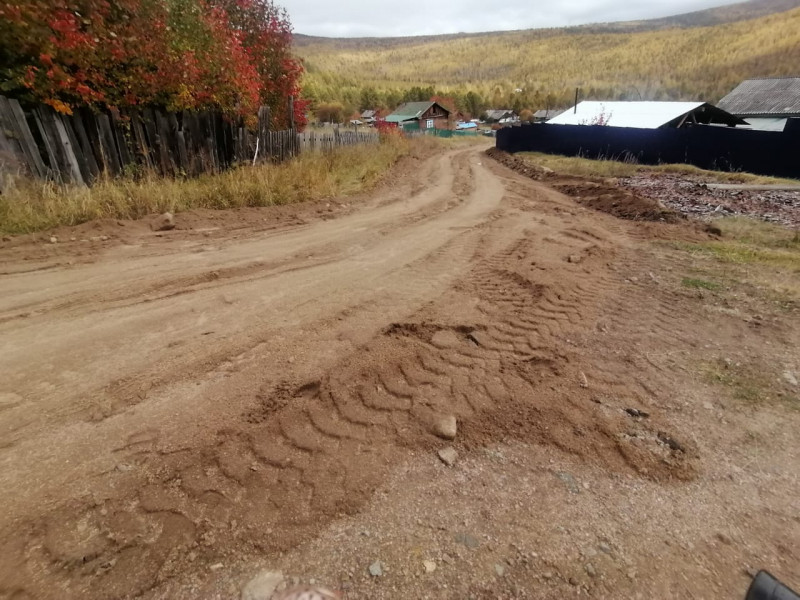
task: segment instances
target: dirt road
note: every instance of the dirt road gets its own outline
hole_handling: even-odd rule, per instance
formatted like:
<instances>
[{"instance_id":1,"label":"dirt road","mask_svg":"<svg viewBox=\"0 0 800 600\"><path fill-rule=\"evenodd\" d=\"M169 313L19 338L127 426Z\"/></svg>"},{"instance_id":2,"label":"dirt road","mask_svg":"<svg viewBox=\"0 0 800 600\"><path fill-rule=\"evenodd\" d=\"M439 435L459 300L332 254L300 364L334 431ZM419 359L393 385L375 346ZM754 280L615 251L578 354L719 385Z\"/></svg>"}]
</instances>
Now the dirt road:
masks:
<instances>
[{"instance_id":1,"label":"dirt road","mask_svg":"<svg viewBox=\"0 0 800 600\"><path fill-rule=\"evenodd\" d=\"M672 285L688 261L650 239L700 235L676 226L638 225L580 207L570 198L502 167L472 147L406 163L386 185L329 219L308 218L301 224L223 230L209 226L157 235L145 230L87 253L83 242L0 251L0 441L0 598L237 597L242 583L263 566L325 581L355 597L539 598L590 593L598 597L734 597L748 585L744 569L763 565L796 582L800 578L797 413L778 403L754 410L724 398L691 368L699 360L770 360L779 375L799 368L797 322L751 324L739 314L714 310ZM462 456L452 469L440 464L435 451L453 444ZM454 442L442 440L441 424L454 416L459 424ZM381 577L370 576L365 568L376 559L387 567ZM424 557L440 565L434 573L420 572ZM270 212L254 212L251 220L268 219Z\"/></svg>"}]
</instances>

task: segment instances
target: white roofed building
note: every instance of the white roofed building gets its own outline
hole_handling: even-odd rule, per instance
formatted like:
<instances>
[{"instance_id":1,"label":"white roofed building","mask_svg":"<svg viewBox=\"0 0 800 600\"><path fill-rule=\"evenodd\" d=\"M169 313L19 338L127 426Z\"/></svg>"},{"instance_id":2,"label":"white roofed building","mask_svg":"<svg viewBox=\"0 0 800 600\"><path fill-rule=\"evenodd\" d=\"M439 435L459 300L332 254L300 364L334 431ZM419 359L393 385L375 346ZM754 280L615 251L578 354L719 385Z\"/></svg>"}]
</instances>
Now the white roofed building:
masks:
<instances>
[{"instance_id":1,"label":"white roofed building","mask_svg":"<svg viewBox=\"0 0 800 600\"><path fill-rule=\"evenodd\" d=\"M747 125L744 120L727 112L707 103L699 102L616 101L585 101L549 120L547 124L566 125L603 125L607 126L645 129L676 128L700 124L707 125L722 125L726 126Z\"/></svg>"}]
</instances>

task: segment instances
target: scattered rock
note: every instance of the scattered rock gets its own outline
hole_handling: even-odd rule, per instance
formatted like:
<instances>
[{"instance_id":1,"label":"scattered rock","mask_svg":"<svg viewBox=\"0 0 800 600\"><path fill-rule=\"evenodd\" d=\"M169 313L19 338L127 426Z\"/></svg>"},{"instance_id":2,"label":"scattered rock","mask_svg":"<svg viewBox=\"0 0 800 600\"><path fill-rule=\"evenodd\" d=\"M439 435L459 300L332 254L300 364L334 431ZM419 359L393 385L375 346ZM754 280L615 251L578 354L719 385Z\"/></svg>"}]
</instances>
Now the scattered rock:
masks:
<instances>
[{"instance_id":1,"label":"scattered rock","mask_svg":"<svg viewBox=\"0 0 800 600\"><path fill-rule=\"evenodd\" d=\"M427 573L432 573L436 570L437 566L435 561L429 560L425 560L424 562L423 560L423 566L426 574Z\"/></svg>"},{"instance_id":2,"label":"scattered rock","mask_svg":"<svg viewBox=\"0 0 800 600\"><path fill-rule=\"evenodd\" d=\"M48 239L51 244L55 244L58 242L58 238L56 236L52 236Z\"/></svg>"},{"instance_id":3,"label":"scattered rock","mask_svg":"<svg viewBox=\"0 0 800 600\"><path fill-rule=\"evenodd\" d=\"M589 576L593 578L597 576L597 572L595 568L591 563L587 563L584 568L586 572Z\"/></svg>"},{"instance_id":4,"label":"scattered rock","mask_svg":"<svg viewBox=\"0 0 800 600\"><path fill-rule=\"evenodd\" d=\"M99 237L100 241L108 241L110 239L109 236L103 235Z\"/></svg>"},{"instance_id":5,"label":"scattered rock","mask_svg":"<svg viewBox=\"0 0 800 600\"><path fill-rule=\"evenodd\" d=\"M269 600L276 589L283 581L283 576L280 572L264 570L251 579L242 589L241 600Z\"/></svg>"},{"instance_id":6,"label":"scattered rock","mask_svg":"<svg viewBox=\"0 0 800 600\"><path fill-rule=\"evenodd\" d=\"M795 374L788 370L784 371L783 376L784 380L794 387L796 387L799 385L798 380Z\"/></svg>"},{"instance_id":7,"label":"scattered rock","mask_svg":"<svg viewBox=\"0 0 800 600\"><path fill-rule=\"evenodd\" d=\"M77 237L73 236L71 238L70 236L70 241L73 242L77 241Z\"/></svg>"},{"instance_id":8,"label":"scattered rock","mask_svg":"<svg viewBox=\"0 0 800 600\"><path fill-rule=\"evenodd\" d=\"M479 548L480 544L479 540L473 536L469 534L464 532L456 533L455 541L471 549Z\"/></svg>"},{"instance_id":9,"label":"scattered rock","mask_svg":"<svg viewBox=\"0 0 800 600\"><path fill-rule=\"evenodd\" d=\"M373 577L379 577L383 575L383 564L379 561L374 561L369 567L369 574Z\"/></svg>"},{"instance_id":10,"label":"scattered rock","mask_svg":"<svg viewBox=\"0 0 800 600\"><path fill-rule=\"evenodd\" d=\"M680 452L685 453L685 449L682 445L667 434L662 431L657 434L658 440L668 446L671 450Z\"/></svg>"},{"instance_id":11,"label":"scattered rock","mask_svg":"<svg viewBox=\"0 0 800 600\"><path fill-rule=\"evenodd\" d=\"M454 448L450 447L446 447L438 451L438 455L441 461L448 466L453 466L456 462L458 458L458 453Z\"/></svg>"},{"instance_id":12,"label":"scattered rock","mask_svg":"<svg viewBox=\"0 0 800 600\"><path fill-rule=\"evenodd\" d=\"M648 418L650 415L646 412L638 409L632 408L625 408L625 412L629 415L636 418Z\"/></svg>"},{"instance_id":13,"label":"scattered rock","mask_svg":"<svg viewBox=\"0 0 800 600\"><path fill-rule=\"evenodd\" d=\"M580 487L577 482L575 478L570 474L566 472L556 472L556 476L565 484L569 492L575 494L580 494Z\"/></svg>"},{"instance_id":14,"label":"scattered rock","mask_svg":"<svg viewBox=\"0 0 800 600\"><path fill-rule=\"evenodd\" d=\"M714 408L713 404L711 402L707 401L705 401L702 406L703 406L704 409L709 410L713 410Z\"/></svg>"},{"instance_id":15,"label":"scattered rock","mask_svg":"<svg viewBox=\"0 0 800 600\"><path fill-rule=\"evenodd\" d=\"M451 415L443 415L435 418L432 424L432 432L439 437L446 440L453 440L457 434L457 421L455 416Z\"/></svg>"},{"instance_id":16,"label":"scattered rock","mask_svg":"<svg viewBox=\"0 0 800 600\"><path fill-rule=\"evenodd\" d=\"M505 568L502 564L498 563L493 566L498 577L503 577L505 573Z\"/></svg>"},{"instance_id":17,"label":"scattered rock","mask_svg":"<svg viewBox=\"0 0 800 600\"><path fill-rule=\"evenodd\" d=\"M581 257L578 255L574 254L568 256L567 261L568 263L577 264L581 262Z\"/></svg>"},{"instance_id":18,"label":"scattered rock","mask_svg":"<svg viewBox=\"0 0 800 600\"><path fill-rule=\"evenodd\" d=\"M721 532L716 533L716 538L722 543L726 545L732 545L733 543L731 539L725 534Z\"/></svg>"},{"instance_id":19,"label":"scattered rock","mask_svg":"<svg viewBox=\"0 0 800 600\"><path fill-rule=\"evenodd\" d=\"M568 581L570 585L574 586L578 586L579 585L579 581L574 577L570 577Z\"/></svg>"},{"instance_id":20,"label":"scattered rock","mask_svg":"<svg viewBox=\"0 0 800 600\"><path fill-rule=\"evenodd\" d=\"M451 556L448 554L443 554L442 559L446 564L451 565L455 563L455 559Z\"/></svg>"},{"instance_id":21,"label":"scattered rock","mask_svg":"<svg viewBox=\"0 0 800 600\"><path fill-rule=\"evenodd\" d=\"M175 219L173 214L169 212L165 212L151 222L151 229L155 231L166 231L171 230L175 228Z\"/></svg>"},{"instance_id":22,"label":"scattered rock","mask_svg":"<svg viewBox=\"0 0 800 600\"><path fill-rule=\"evenodd\" d=\"M584 388L588 388L589 386L588 380L584 372L580 371L580 387Z\"/></svg>"},{"instance_id":23,"label":"scattered rock","mask_svg":"<svg viewBox=\"0 0 800 600\"><path fill-rule=\"evenodd\" d=\"M542 577L546 580L551 580L554 576L552 572L548 571L542 574Z\"/></svg>"},{"instance_id":24,"label":"scattered rock","mask_svg":"<svg viewBox=\"0 0 800 600\"><path fill-rule=\"evenodd\" d=\"M637 576L637 573L635 569L629 569L627 573L627 577L631 580L635 580Z\"/></svg>"},{"instance_id":25,"label":"scattered rock","mask_svg":"<svg viewBox=\"0 0 800 600\"><path fill-rule=\"evenodd\" d=\"M612 550L610 546L605 542L600 542L598 545L599 550L604 553L607 554L611 554Z\"/></svg>"},{"instance_id":26,"label":"scattered rock","mask_svg":"<svg viewBox=\"0 0 800 600\"><path fill-rule=\"evenodd\" d=\"M475 330L467 334L467 339L471 342L480 347L486 347L492 345L492 339L483 332L479 330Z\"/></svg>"}]
</instances>

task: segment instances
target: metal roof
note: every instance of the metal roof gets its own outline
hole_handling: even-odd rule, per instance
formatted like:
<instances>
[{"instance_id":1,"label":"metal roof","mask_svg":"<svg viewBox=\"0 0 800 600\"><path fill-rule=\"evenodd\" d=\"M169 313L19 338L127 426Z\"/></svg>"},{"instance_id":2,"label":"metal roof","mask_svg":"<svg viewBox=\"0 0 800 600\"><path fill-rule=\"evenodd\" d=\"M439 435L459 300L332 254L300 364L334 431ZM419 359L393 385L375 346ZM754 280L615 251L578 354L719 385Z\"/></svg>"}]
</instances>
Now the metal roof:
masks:
<instances>
[{"instance_id":1,"label":"metal roof","mask_svg":"<svg viewBox=\"0 0 800 600\"><path fill-rule=\"evenodd\" d=\"M510 109L492 109L485 111L486 118L489 120L493 120L498 121L504 118L508 115L516 114Z\"/></svg>"},{"instance_id":2,"label":"metal roof","mask_svg":"<svg viewBox=\"0 0 800 600\"><path fill-rule=\"evenodd\" d=\"M539 119L551 119L565 112L561 109L541 109L536 111L533 115L534 118Z\"/></svg>"},{"instance_id":3,"label":"metal roof","mask_svg":"<svg viewBox=\"0 0 800 600\"><path fill-rule=\"evenodd\" d=\"M719 107L733 114L741 116L800 116L800 77L785 77L781 78L748 79L742 82L718 103Z\"/></svg>"},{"instance_id":4,"label":"metal roof","mask_svg":"<svg viewBox=\"0 0 800 600\"><path fill-rule=\"evenodd\" d=\"M582 101L577 106L577 111L572 108L549 120L547 124L578 125L604 124L609 126L650 129L660 128L673 122L694 111L709 115L710 119L702 118L702 122L713 122L729 124L743 124L744 121L712 106L702 102L673 102L641 101L619 102Z\"/></svg>"},{"instance_id":5,"label":"metal roof","mask_svg":"<svg viewBox=\"0 0 800 600\"><path fill-rule=\"evenodd\" d=\"M398 108L384 119L388 122L393 122L397 123L406 121L413 120L419 117L436 102L431 101L427 101L425 102L410 102L402 104Z\"/></svg>"}]
</instances>

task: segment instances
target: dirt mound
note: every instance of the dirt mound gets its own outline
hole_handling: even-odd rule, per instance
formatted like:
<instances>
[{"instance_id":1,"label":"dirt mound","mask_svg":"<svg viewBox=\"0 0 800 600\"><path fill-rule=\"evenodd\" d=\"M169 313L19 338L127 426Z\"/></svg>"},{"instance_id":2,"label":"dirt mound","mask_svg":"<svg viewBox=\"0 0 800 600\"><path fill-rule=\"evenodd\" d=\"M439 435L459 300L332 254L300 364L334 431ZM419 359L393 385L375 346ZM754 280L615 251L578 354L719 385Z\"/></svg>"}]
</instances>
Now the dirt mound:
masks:
<instances>
[{"instance_id":1,"label":"dirt mound","mask_svg":"<svg viewBox=\"0 0 800 600\"><path fill-rule=\"evenodd\" d=\"M672 223L680 222L683 218L679 213L665 207L655 199L645 197L600 179L593 179L574 177L565 177L495 148L485 151L489 156L511 169L529 178L544 182L563 193L572 197L586 207L608 213L619 218L638 221L652 221Z\"/></svg>"}]
</instances>

